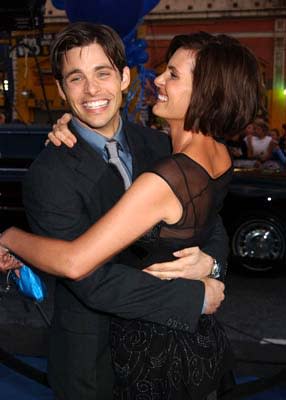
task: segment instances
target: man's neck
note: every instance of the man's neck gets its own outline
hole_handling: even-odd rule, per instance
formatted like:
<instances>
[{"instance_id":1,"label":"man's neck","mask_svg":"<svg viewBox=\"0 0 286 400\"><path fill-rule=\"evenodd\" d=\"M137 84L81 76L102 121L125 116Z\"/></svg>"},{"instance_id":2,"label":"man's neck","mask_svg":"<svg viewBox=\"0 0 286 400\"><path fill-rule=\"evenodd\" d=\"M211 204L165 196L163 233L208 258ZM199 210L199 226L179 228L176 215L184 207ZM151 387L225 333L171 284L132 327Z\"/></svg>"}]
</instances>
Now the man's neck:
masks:
<instances>
[{"instance_id":1,"label":"man's neck","mask_svg":"<svg viewBox=\"0 0 286 400\"><path fill-rule=\"evenodd\" d=\"M90 133L94 133L101 136L105 137L106 139L110 139L114 137L122 127L122 120L120 114L117 119L113 121L114 123L107 127L103 127L95 128L85 123L75 116L73 116L73 121L76 123L74 124L79 126L86 131L89 131Z\"/></svg>"}]
</instances>

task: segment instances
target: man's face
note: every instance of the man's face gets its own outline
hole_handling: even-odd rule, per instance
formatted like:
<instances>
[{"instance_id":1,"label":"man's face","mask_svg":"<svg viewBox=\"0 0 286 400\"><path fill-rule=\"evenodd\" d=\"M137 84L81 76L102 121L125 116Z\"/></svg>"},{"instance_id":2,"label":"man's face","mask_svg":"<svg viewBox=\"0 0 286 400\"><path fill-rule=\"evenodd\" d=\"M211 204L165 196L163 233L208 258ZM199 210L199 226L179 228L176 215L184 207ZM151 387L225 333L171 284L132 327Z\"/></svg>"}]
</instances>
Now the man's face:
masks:
<instances>
[{"instance_id":1,"label":"man's face","mask_svg":"<svg viewBox=\"0 0 286 400\"><path fill-rule=\"evenodd\" d=\"M122 91L126 89L130 82L130 72L127 66L124 69L122 78L119 72L111 63L99 44L95 43L82 47L77 47L67 51L63 59L62 71L63 79L62 88L57 80L58 88L60 95L69 105L73 114L86 126L97 131L107 137L112 137L118 128L119 120L119 111L122 101Z\"/></svg>"}]
</instances>

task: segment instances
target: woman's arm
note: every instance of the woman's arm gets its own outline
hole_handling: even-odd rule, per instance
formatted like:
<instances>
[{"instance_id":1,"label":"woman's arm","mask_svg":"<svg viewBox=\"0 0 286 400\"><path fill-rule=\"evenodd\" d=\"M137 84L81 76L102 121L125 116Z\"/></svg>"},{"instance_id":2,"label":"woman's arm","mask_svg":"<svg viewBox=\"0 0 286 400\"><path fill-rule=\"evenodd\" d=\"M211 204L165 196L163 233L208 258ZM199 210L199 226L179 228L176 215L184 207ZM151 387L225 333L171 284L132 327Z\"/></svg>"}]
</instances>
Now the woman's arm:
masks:
<instances>
[{"instance_id":1,"label":"woman's arm","mask_svg":"<svg viewBox=\"0 0 286 400\"><path fill-rule=\"evenodd\" d=\"M164 180L153 173L145 173L138 178L117 204L94 225L78 238L72 241L66 241L42 237L28 233L16 228L11 228L2 235L0 243L37 268L51 274L63 276L73 279L80 279L86 276L138 238L159 222L163 220L170 224L178 221L182 214L182 207L178 199Z\"/></svg>"}]
</instances>

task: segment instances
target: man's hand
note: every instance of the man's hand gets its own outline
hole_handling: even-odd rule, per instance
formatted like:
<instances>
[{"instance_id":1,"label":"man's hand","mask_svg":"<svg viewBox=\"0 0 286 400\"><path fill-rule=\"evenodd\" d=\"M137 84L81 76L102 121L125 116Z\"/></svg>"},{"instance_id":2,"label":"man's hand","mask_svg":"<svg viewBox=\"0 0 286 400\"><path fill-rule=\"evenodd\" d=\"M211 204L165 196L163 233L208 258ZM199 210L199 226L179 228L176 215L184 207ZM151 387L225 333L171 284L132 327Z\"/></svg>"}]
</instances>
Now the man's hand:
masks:
<instances>
[{"instance_id":1,"label":"man's hand","mask_svg":"<svg viewBox=\"0 0 286 400\"><path fill-rule=\"evenodd\" d=\"M215 279L209 278L203 278L202 280L205 285L205 293L204 304L203 313L206 314L211 314L215 313L220 306L225 297L224 293L225 285L221 282Z\"/></svg>"},{"instance_id":2,"label":"man's hand","mask_svg":"<svg viewBox=\"0 0 286 400\"><path fill-rule=\"evenodd\" d=\"M199 247L191 247L193 248L188 248L172 253L179 259L173 261L161 263L157 263L150 266L143 271L161 279L173 279L177 278L194 279L201 279L207 277L211 272L213 265L213 261L212 257L208 255L199 249Z\"/></svg>"},{"instance_id":3,"label":"man's hand","mask_svg":"<svg viewBox=\"0 0 286 400\"><path fill-rule=\"evenodd\" d=\"M68 127L68 123L69 123L72 117L72 115L68 113L65 113L62 117L57 120L56 124L53 125L53 131L49 132L48 137L48 138L46 142L47 145L51 141L55 146L59 146L63 143L68 147L72 148L77 141L76 137L71 133Z\"/></svg>"}]
</instances>

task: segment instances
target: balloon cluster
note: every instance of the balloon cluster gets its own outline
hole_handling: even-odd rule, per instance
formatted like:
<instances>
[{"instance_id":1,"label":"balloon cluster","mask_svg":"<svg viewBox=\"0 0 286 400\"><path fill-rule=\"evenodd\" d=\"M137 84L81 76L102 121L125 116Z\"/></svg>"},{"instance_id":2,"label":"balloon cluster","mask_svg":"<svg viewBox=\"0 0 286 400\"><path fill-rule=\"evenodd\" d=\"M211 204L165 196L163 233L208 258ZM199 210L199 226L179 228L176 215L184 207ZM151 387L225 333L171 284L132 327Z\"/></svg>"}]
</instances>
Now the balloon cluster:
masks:
<instances>
[{"instance_id":1,"label":"balloon cluster","mask_svg":"<svg viewBox=\"0 0 286 400\"><path fill-rule=\"evenodd\" d=\"M123 112L126 114L130 104L136 97L137 103L133 112L129 115L129 119L135 119L136 115L141 109L145 100L146 90L146 86L149 81L153 80L155 76L155 72L144 67L144 64L148 61L147 44L146 39L137 39L136 29L142 18L152 10L159 2L159 0L59 0L52 0L52 4L59 9L65 9L68 17L71 22L80 21L84 21L109 25L120 35L125 45L128 66L137 68L137 76L130 89Z\"/></svg>"},{"instance_id":2,"label":"balloon cluster","mask_svg":"<svg viewBox=\"0 0 286 400\"><path fill-rule=\"evenodd\" d=\"M137 71L137 74L130 87L125 100L125 104L123 110L123 115L133 122L139 114L141 122L145 125L148 118L148 116L144 115L144 109L146 109L146 99L148 96L148 91L154 92L154 87L153 83L155 76L155 71L145 68L144 64L148 61L147 44L146 39L138 39L136 36L136 29L133 29L128 35L123 38L126 51L127 63L130 68L136 67ZM130 108L130 104L136 101L136 105L131 112ZM140 115L141 111L142 115Z\"/></svg>"}]
</instances>

